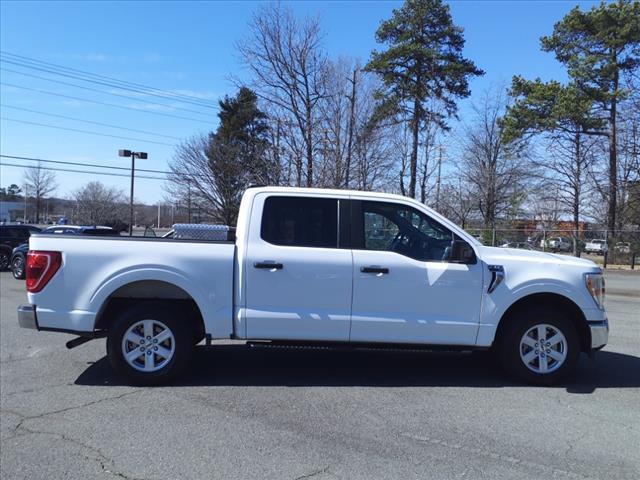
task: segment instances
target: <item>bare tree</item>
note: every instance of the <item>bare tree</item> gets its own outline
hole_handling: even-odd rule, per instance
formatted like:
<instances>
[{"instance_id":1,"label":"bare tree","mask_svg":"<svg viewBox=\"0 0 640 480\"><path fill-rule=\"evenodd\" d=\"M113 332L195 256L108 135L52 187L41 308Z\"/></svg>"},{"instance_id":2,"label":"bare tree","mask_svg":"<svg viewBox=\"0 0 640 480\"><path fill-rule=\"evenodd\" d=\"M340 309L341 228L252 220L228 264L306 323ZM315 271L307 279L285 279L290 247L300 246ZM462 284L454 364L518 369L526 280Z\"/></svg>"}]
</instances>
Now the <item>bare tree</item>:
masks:
<instances>
[{"instance_id":1,"label":"bare tree","mask_svg":"<svg viewBox=\"0 0 640 480\"><path fill-rule=\"evenodd\" d=\"M519 144L505 142L499 121L505 110L506 102L502 94L486 94L482 103L473 107L475 114L472 125L466 126L462 140L462 154L457 173L465 180L475 193L477 207L481 214L486 228L495 228L497 218L511 207L511 202L516 192L522 192L521 184L531 175L531 164L526 150Z\"/></svg>"},{"instance_id":2,"label":"bare tree","mask_svg":"<svg viewBox=\"0 0 640 480\"><path fill-rule=\"evenodd\" d=\"M42 200L48 195L54 192L57 187L56 177L55 172L43 168L39 162L36 166L26 168L24 174L24 182L32 196L35 198L35 219L36 223L40 223L40 215L42 204Z\"/></svg>"},{"instance_id":3,"label":"bare tree","mask_svg":"<svg viewBox=\"0 0 640 480\"><path fill-rule=\"evenodd\" d=\"M442 183L441 192L442 197L439 206L439 212L457 222L463 228L467 228L469 222L472 218L474 211L476 211L477 200L474 196L474 192L458 178L457 183L453 180Z\"/></svg>"},{"instance_id":4,"label":"bare tree","mask_svg":"<svg viewBox=\"0 0 640 480\"><path fill-rule=\"evenodd\" d=\"M254 77L252 85L259 97L270 104L270 110L277 110L276 117L285 125L291 127L289 132L299 138L289 139L291 146L291 152L302 156L292 159L297 166L295 184L300 185L305 184L310 187L314 185L314 155L321 139L317 126L319 112L318 103L325 95L326 56L321 47L321 34L319 20L315 18L307 18L302 21L297 20L290 9L277 3L260 8L251 21L249 37L237 45L243 62L250 70Z\"/></svg>"},{"instance_id":5,"label":"bare tree","mask_svg":"<svg viewBox=\"0 0 640 480\"><path fill-rule=\"evenodd\" d=\"M92 181L74 192L71 197L75 202L74 222L78 224L91 225L115 225L123 222L123 219L127 219L128 210L128 206L124 192L118 188L106 186L98 181Z\"/></svg>"}]
</instances>

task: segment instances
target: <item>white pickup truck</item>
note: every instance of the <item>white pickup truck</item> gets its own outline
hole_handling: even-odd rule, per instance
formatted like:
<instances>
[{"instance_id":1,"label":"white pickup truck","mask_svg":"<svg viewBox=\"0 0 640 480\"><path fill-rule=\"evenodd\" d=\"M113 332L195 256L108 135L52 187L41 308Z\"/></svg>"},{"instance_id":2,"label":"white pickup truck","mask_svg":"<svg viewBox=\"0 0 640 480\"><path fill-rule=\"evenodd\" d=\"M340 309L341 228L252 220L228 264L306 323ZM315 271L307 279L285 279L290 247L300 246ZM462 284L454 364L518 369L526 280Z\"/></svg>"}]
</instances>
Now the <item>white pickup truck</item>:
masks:
<instances>
[{"instance_id":1,"label":"white pickup truck","mask_svg":"<svg viewBox=\"0 0 640 480\"><path fill-rule=\"evenodd\" d=\"M485 247L462 229L419 202L396 195L350 191L269 187L248 189L241 202L235 242L214 242L157 238L31 236L26 271L29 304L18 308L21 327L78 334L67 345L69 349L93 338L107 337L107 355L114 369L133 383L156 384L168 381L186 366L194 346L204 339L242 339L253 342L344 347L494 349L507 369L527 381L547 385L574 370L581 352L591 353L607 344L609 326L604 308L604 283L601 270L591 261L535 251Z\"/></svg>"}]
</instances>

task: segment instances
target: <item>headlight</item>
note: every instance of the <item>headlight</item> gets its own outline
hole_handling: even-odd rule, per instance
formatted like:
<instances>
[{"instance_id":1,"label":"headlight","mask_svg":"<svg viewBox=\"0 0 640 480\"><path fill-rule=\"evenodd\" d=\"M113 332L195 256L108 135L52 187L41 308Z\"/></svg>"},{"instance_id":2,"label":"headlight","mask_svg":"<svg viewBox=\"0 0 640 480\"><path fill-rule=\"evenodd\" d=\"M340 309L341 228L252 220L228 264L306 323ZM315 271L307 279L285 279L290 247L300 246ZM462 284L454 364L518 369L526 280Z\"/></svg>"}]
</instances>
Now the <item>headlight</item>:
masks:
<instances>
[{"instance_id":1,"label":"headlight","mask_svg":"<svg viewBox=\"0 0 640 480\"><path fill-rule=\"evenodd\" d=\"M600 273L589 273L585 275L585 279L586 287L600 309L604 309L605 291L605 283L603 275Z\"/></svg>"}]
</instances>

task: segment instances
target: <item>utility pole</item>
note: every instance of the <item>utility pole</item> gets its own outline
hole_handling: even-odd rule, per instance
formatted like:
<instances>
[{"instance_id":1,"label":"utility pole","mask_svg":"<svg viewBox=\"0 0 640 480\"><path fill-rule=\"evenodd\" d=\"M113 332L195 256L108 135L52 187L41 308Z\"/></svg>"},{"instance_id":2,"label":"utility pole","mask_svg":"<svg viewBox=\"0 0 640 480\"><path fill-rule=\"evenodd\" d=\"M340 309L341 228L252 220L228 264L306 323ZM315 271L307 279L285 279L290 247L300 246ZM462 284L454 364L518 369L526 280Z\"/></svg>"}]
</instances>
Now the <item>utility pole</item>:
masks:
<instances>
[{"instance_id":1,"label":"utility pole","mask_svg":"<svg viewBox=\"0 0 640 480\"><path fill-rule=\"evenodd\" d=\"M27 184L25 184L24 187L24 204L23 219L23 223L26 223L27 221Z\"/></svg>"},{"instance_id":2,"label":"utility pole","mask_svg":"<svg viewBox=\"0 0 640 480\"><path fill-rule=\"evenodd\" d=\"M444 148L441 144L439 148L438 168L436 188L436 211L439 211L440 203L440 198L441 176L441 170L443 151Z\"/></svg>"},{"instance_id":3,"label":"utility pole","mask_svg":"<svg viewBox=\"0 0 640 480\"><path fill-rule=\"evenodd\" d=\"M161 206L159 201L158 206L158 213L157 228L160 228L160 224Z\"/></svg>"},{"instance_id":4,"label":"utility pole","mask_svg":"<svg viewBox=\"0 0 640 480\"><path fill-rule=\"evenodd\" d=\"M191 223L191 186L190 188L191 181L187 179L188 187L188 222L186 223Z\"/></svg>"},{"instance_id":5,"label":"utility pole","mask_svg":"<svg viewBox=\"0 0 640 480\"><path fill-rule=\"evenodd\" d=\"M119 157L131 157L131 171L130 194L130 215L129 236L132 236L134 217L133 207L134 189L135 158L144 159L148 158L147 152L136 152L129 150L124 149L119 151Z\"/></svg>"},{"instance_id":6,"label":"utility pole","mask_svg":"<svg viewBox=\"0 0 640 480\"><path fill-rule=\"evenodd\" d=\"M352 87L351 96L346 96L349 99L350 105L349 126L348 131L348 137L347 154L345 170L345 187L349 189L350 172L352 157L353 134L355 119L355 113L357 69L354 68L351 81Z\"/></svg>"}]
</instances>

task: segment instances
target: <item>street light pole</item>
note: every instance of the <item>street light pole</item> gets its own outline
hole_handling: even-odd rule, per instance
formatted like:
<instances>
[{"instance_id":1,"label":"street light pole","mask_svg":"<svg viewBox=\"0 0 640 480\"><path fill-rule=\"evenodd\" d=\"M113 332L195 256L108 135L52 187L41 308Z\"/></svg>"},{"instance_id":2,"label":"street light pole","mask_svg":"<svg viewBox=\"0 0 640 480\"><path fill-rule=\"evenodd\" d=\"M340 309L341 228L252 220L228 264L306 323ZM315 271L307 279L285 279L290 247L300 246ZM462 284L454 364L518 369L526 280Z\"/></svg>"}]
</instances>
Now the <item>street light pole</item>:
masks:
<instances>
[{"instance_id":1,"label":"street light pole","mask_svg":"<svg viewBox=\"0 0 640 480\"><path fill-rule=\"evenodd\" d=\"M134 191L135 157L142 159L147 159L148 156L146 152L136 152L128 150L119 150L119 157L131 157L131 173L130 196L130 213L129 236L132 236L134 217L133 205Z\"/></svg>"}]
</instances>

